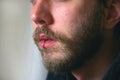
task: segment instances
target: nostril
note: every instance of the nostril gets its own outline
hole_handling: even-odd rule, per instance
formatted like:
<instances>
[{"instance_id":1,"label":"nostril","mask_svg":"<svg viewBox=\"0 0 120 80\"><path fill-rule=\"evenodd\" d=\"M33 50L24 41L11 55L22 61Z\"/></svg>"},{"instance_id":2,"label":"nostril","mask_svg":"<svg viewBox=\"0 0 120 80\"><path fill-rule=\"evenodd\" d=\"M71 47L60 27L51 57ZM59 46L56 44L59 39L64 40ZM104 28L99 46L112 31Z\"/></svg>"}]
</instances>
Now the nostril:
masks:
<instances>
[{"instance_id":1,"label":"nostril","mask_svg":"<svg viewBox=\"0 0 120 80\"><path fill-rule=\"evenodd\" d=\"M43 24L47 23L43 20L39 20L38 23Z\"/></svg>"},{"instance_id":2,"label":"nostril","mask_svg":"<svg viewBox=\"0 0 120 80\"><path fill-rule=\"evenodd\" d=\"M35 14L31 16L32 21L36 23L37 24L45 24L46 23L43 19L42 20L40 16L37 15L39 14Z\"/></svg>"}]
</instances>

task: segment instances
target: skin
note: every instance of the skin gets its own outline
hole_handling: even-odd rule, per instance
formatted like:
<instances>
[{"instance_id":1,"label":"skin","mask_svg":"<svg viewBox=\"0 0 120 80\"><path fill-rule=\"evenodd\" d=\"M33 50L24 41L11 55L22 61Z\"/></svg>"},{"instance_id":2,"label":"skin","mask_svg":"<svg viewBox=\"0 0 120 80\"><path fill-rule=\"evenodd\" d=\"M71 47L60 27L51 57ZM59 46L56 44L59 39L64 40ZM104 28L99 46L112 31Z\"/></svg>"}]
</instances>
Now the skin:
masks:
<instances>
[{"instance_id":1,"label":"skin","mask_svg":"<svg viewBox=\"0 0 120 80\"><path fill-rule=\"evenodd\" d=\"M42 30L43 25L48 25L43 27L45 27L49 28L51 31L57 34L57 33L61 33L66 36L68 40L72 40L76 38L72 37L75 35L77 30L79 29L81 33L82 36L86 36L82 32L84 28L83 27L79 27L75 24L81 23L78 21L86 21L87 19L87 17L85 18L86 15L84 14L89 13L92 11L90 8L98 7L98 4L96 0L55 0L33 0L32 2L33 6L31 12L31 18L34 29L35 31L38 26L40 30L41 28ZM77 80L101 80L111 63L114 58L115 53L114 52L114 48L116 48L115 43L115 41L113 37L113 29L115 25L119 20L120 19L120 15L118 9L117 4L112 5L112 0L107 4L108 7L103 9L103 13L99 22L101 23L101 26L99 27L99 31L103 31L100 33L103 34L103 39L104 39L100 46L99 44L98 46L99 46L98 52L97 50L95 57L94 55L90 60L88 60L86 64L82 65L82 67L71 70L71 73L75 76ZM58 61L63 60L65 59L67 55L62 53L65 53L63 52L59 52L61 51L64 45L64 44L61 43L63 42L57 41L57 43L47 51L43 51L42 56L43 54L43 59L46 61L50 61L52 62L58 60ZM99 33L96 32L91 34L95 36L88 36L93 37L98 36ZM57 52L56 52L51 49L55 49L55 48L59 51ZM87 41L87 37L80 37L86 39ZM77 20L78 16L81 19ZM43 50L38 46L41 51ZM76 26L71 26L71 24ZM88 4L89 2L89 6ZM92 27L91 29L93 29ZM93 34L97 34L95 35ZM116 13L113 13L114 12ZM109 14L110 13L112 14ZM116 15L113 15L114 14ZM60 51L59 50L60 48Z\"/></svg>"}]
</instances>

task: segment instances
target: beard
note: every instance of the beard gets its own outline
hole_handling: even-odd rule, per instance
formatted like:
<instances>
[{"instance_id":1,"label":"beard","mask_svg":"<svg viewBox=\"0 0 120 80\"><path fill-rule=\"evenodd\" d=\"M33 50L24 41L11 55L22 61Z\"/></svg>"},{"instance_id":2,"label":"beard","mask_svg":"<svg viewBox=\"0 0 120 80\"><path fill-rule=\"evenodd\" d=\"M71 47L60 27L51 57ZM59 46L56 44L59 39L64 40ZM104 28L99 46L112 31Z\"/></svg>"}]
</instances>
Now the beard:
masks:
<instances>
[{"instance_id":1,"label":"beard","mask_svg":"<svg viewBox=\"0 0 120 80\"><path fill-rule=\"evenodd\" d=\"M48 26L42 26L41 28L37 27L34 33L33 37L36 44L42 55L43 61L43 63L48 70L52 72L70 72L74 70L82 67L89 62L89 60L93 58L96 54L103 41L103 33L101 28L102 26L102 13L101 9L92 9L92 10L84 15L78 17L75 21L70 24L70 27L76 27L71 29L71 34L72 38L68 38L64 33L57 32L53 32ZM57 45L53 46L49 48L40 48L39 45L38 34L41 34L39 33L43 33L47 35L50 39L54 39L58 41L60 43ZM49 54L50 55L54 55L57 57L51 58L51 56L45 56ZM57 55L59 56L56 56Z\"/></svg>"}]
</instances>

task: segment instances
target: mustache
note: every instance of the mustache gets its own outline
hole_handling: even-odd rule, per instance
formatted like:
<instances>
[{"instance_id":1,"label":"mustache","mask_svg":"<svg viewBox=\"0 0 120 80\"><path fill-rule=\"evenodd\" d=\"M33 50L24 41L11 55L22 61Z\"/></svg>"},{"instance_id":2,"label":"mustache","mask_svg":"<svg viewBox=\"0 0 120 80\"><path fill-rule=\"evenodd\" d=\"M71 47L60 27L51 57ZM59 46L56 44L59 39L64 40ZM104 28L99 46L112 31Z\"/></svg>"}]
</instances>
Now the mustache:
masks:
<instances>
[{"instance_id":1,"label":"mustache","mask_svg":"<svg viewBox=\"0 0 120 80\"><path fill-rule=\"evenodd\" d=\"M50 39L59 40L57 41L62 41L62 43L65 39L66 41L66 37L63 35L57 32L53 32L50 28L49 30L49 26L43 26L41 27L37 26L33 34L33 38L35 42L39 42L38 34L39 35L40 34L44 34Z\"/></svg>"}]
</instances>

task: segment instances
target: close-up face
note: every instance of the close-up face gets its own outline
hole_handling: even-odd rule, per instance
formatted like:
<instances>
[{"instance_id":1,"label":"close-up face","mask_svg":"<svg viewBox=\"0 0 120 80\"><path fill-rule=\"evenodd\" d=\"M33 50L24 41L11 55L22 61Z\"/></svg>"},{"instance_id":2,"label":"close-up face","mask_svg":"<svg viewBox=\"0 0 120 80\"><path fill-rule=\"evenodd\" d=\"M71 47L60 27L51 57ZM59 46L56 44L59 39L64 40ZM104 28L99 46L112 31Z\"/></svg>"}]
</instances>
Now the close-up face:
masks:
<instances>
[{"instance_id":1,"label":"close-up face","mask_svg":"<svg viewBox=\"0 0 120 80\"><path fill-rule=\"evenodd\" d=\"M94 53L97 51L100 46L100 45L102 42L103 35L102 34L103 24L102 19L103 21L103 13L102 8L97 1L98 0L31 0L32 4L33 4L31 12L31 18L33 26L35 31L33 37L35 41L35 42L39 49L42 55L44 65L46 66L48 70L56 72L65 72L70 70L70 71L83 66L89 59L93 57Z\"/></svg>"}]
</instances>

